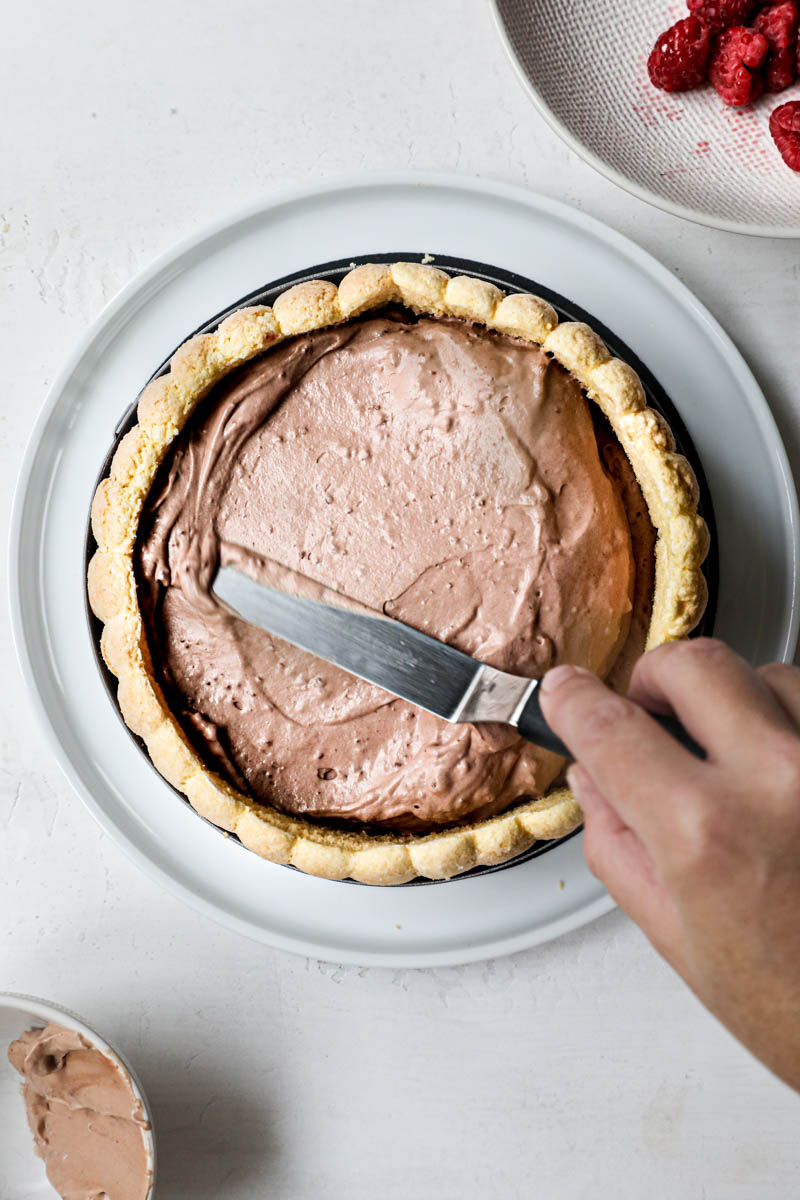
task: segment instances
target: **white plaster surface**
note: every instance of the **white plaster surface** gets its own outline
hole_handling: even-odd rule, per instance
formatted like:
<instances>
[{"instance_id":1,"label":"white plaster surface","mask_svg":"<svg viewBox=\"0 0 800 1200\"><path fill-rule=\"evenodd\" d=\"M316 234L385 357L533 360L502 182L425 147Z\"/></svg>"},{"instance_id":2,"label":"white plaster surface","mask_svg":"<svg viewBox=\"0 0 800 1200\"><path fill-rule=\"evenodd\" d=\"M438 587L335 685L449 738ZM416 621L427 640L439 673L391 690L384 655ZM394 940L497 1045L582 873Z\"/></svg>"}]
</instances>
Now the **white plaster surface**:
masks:
<instances>
[{"instance_id":1,"label":"white plaster surface","mask_svg":"<svg viewBox=\"0 0 800 1200\"><path fill-rule=\"evenodd\" d=\"M99 830L59 774L32 719L2 614L0 645L0 988L31 992L73 1007L133 1061L155 1107L161 1200L453 1197L750 1200L798 1196L799 1100L758 1065L709 1016L619 913L557 943L508 959L457 969L404 972L319 965L251 944L185 908L137 871ZM177 238L279 186L360 170L405 167L449 169L522 183L583 209L638 240L693 288L735 338L763 384L795 462L800 464L800 348L797 325L800 243L750 240L693 226L643 206L594 174L559 143L530 106L500 48L485 0L339 0L216 0L141 0L135 5L43 1L3 6L0 147L0 352L0 510L6 523L15 475L30 426L61 360L104 303L140 268Z\"/></svg>"}]
</instances>

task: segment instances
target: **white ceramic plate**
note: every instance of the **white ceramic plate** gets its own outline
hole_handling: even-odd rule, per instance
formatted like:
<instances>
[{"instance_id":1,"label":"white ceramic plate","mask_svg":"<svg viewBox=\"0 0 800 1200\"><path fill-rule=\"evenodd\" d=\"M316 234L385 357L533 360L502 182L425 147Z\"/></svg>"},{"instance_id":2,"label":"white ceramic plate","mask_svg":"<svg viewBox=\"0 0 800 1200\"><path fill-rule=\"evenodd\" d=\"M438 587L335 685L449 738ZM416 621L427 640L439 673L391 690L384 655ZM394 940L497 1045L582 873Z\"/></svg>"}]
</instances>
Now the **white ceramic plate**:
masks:
<instances>
[{"instance_id":1,"label":"white ceramic plate","mask_svg":"<svg viewBox=\"0 0 800 1200\"><path fill-rule=\"evenodd\" d=\"M671 395L702 458L717 514L721 597L714 629L754 661L792 657L797 636L796 565L798 550L797 500L784 451L765 401L742 358L712 317L669 272L629 241L580 213L511 186L452 176L402 174L365 177L283 195L222 223L170 252L130 284L100 317L62 372L36 425L21 471L12 522L10 598L19 657L51 744L65 773L103 826L145 870L182 898L228 926L272 945L330 960L380 965L446 965L513 952L575 928L613 907L585 866L577 837L541 857L493 875L419 888L376 889L319 880L264 862L201 821L157 778L117 717L97 673L84 612L83 537L94 481L122 413L163 358L192 330L225 306L284 274L345 256L397 251L461 256L522 273L583 306L631 346Z\"/></svg>"},{"instance_id":2,"label":"white ceramic plate","mask_svg":"<svg viewBox=\"0 0 800 1200\"><path fill-rule=\"evenodd\" d=\"M29 1029L43 1027L51 1022L77 1031L111 1059L130 1077L134 1093L140 1101L150 1128L146 1136L146 1143L153 1180L148 1196L154 1194L156 1169L155 1142L151 1112L140 1083L131 1069L108 1043L73 1013L57 1005L27 996L10 993L0 993L0 1195L6 1200L52 1200L57 1194L46 1178L44 1164L35 1154L32 1136L27 1124L24 1105L20 1092L20 1077L7 1060L7 1049L10 1044Z\"/></svg>"},{"instance_id":3,"label":"white ceramic plate","mask_svg":"<svg viewBox=\"0 0 800 1200\"><path fill-rule=\"evenodd\" d=\"M530 98L557 134L595 169L636 196L671 213L717 228L760 236L800 238L800 176L784 165L769 132L769 114L784 102L800 99L800 82L781 95L765 95L755 104L742 109L727 108L710 85L685 93L668 94L653 87L647 73L647 57L660 34L688 13L684 0L618 0L612 7L607 0L584 0L566 5L562 0L491 0L500 35Z\"/></svg>"}]
</instances>

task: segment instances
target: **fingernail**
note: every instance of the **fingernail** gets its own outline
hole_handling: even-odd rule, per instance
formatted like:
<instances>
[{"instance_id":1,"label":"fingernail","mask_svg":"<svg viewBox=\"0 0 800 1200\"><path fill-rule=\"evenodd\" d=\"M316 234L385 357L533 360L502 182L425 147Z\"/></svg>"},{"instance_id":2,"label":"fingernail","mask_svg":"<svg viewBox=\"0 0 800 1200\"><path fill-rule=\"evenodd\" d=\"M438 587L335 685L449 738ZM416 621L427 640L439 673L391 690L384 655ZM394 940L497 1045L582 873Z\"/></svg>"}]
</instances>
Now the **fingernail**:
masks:
<instances>
[{"instance_id":1,"label":"fingernail","mask_svg":"<svg viewBox=\"0 0 800 1200\"><path fill-rule=\"evenodd\" d=\"M553 692L563 684L578 676L584 676L592 674L584 668L572 665L561 665L548 671L543 678L540 688L542 694L549 694Z\"/></svg>"}]
</instances>

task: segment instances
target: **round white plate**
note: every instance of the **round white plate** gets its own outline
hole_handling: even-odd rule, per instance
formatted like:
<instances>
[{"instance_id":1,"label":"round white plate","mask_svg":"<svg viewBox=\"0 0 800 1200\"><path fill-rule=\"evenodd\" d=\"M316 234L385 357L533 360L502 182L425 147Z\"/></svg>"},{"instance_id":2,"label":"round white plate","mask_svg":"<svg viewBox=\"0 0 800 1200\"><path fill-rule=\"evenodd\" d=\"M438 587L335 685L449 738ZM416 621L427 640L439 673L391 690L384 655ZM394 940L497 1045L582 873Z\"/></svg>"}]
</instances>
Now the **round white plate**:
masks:
<instances>
[{"instance_id":1,"label":"round white plate","mask_svg":"<svg viewBox=\"0 0 800 1200\"><path fill-rule=\"evenodd\" d=\"M261 860L201 821L155 774L118 719L97 671L84 612L84 532L94 482L120 417L149 375L186 334L228 304L284 274L345 256L400 251L465 257L526 275L587 309L632 347L666 389L681 414L703 462L717 515L721 597L714 629L754 661L792 657L797 636L796 565L798 550L797 500L782 444L764 399L742 358L712 317L668 271L629 241L578 212L511 186L452 176L400 174L359 178L283 195L223 223L169 253L131 283L103 313L59 376L35 428L21 471L13 516L10 560L12 616L19 657L53 748L69 780L104 827L146 871L177 895L234 929L281 948L335 961L397 966L453 964L513 952L577 927L613 907L584 864L579 836L539 858L492 875L425 887L378 889L314 879Z\"/></svg>"},{"instance_id":2,"label":"round white plate","mask_svg":"<svg viewBox=\"0 0 800 1200\"><path fill-rule=\"evenodd\" d=\"M149 1128L145 1135L147 1158L152 1177L148 1197L152 1197L155 1190L156 1164L155 1137L151 1110L140 1083L132 1069L102 1037L72 1012L59 1006L30 996L0 992L0 1196L9 1200L52 1200L58 1195L46 1178L44 1163L35 1153L32 1135L27 1123L24 1104L20 1092L20 1076L8 1061L7 1050L10 1044L28 1030L53 1023L78 1032L115 1063L130 1079L133 1091L141 1103Z\"/></svg>"},{"instance_id":3,"label":"round white plate","mask_svg":"<svg viewBox=\"0 0 800 1200\"><path fill-rule=\"evenodd\" d=\"M785 166L769 133L769 114L784 102L800 99L800 83L778 95L765 95L755 104L739 110L726 107L711 85L690 92L669 94L653 87L647 73L647 57L660 34L688 13L684 0L619 0L611 7L606 0L587 0L565 5L562 0L491 0L501 37L529 96L556 133L596 170L641 199L674 214L720 229L762 236L800 238L800 175Z\"/></svg>"}]
</instances>

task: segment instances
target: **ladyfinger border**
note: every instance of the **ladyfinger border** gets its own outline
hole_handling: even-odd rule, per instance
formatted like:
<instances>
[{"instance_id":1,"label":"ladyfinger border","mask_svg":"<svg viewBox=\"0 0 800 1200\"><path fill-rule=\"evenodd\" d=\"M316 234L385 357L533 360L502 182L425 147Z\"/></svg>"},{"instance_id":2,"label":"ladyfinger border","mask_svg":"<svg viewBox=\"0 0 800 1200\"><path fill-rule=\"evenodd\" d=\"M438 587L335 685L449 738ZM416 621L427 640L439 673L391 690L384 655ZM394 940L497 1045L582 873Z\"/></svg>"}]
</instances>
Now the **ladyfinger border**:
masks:
<instances>
[{"instance_id":1,"label":"ladyfinger border","mask_svg":"<svg viewBox=\"0 0 800 1200\"><path fill-rule=\"evenodd\" d=\"M699 488L689 462L676 451L671 431L661 415L647 407L643 385L633 368L613 356L587 324L560 321L550 304L531 294L507 294L488 282L412 262L358 265L337 284L322 280L300 283L278 296L273 305L244 308L227 317L215 331L190 338L173 354L168 372L150 383L139 398L136 425L120 440L107 477L98 485L92 507L92 529L98 547L88 567L87 586L91 608L104 627L100 644L104 660L118 681L118 705L128 727L144 741L156 769L209 821L230 832L261 857L328 879L351 879L374 885L399 885L415 878L448 879L480 866L494 866L522 854L537 841L562 837L579 827L583 815L571 792L562 787L482 821L420 836L344 831L291 816L246 797L205 766L172 714L157 681L138 604L133 557L141 509L164 456L202 398L230 371L288 338L340 323L394 302L419 313L460 318L535 344L572 374L608 420L635 470L656 534L654 601L646 647L686 637L703 615L707 592L701 565L708 550L708 530L697 510Z\"/></svg>"}]
</instances>

